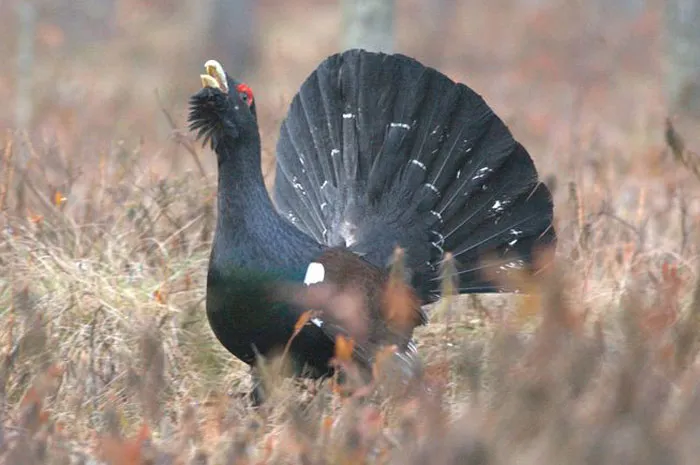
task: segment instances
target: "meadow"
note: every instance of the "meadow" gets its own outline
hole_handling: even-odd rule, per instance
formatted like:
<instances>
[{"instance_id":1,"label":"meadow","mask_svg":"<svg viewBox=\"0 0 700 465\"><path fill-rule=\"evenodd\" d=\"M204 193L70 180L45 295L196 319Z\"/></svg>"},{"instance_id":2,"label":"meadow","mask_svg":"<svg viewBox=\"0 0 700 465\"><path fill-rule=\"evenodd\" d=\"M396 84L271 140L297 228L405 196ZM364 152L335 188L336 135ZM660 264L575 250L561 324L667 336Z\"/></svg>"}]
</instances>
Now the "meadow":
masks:
<instances>
[{"instance_id":1,"label":"meadow","mask_svg":"<svg viewBox=\"0 0 700 465\"><path fill-rule=\"evenodd\" d=\"M416 334L426 373L408 389L397 389L380 380L372 391L347 392L330 382L319 384L272 377L272 400L256 411L248 405L249 370L221 347L211 334L204 311L204 283L215 218L216 158L186 131L187 98L199 89L202 64L211 57L201 39L205 27L196 2L122 0L109 36L78 44L71 42L44 4L37 19L31 74L22 74L14 65L21 31L10 5L0 2L0 59L0 182L0 463L13 464L488 464L695 464L699 457L700 401L697 335L700 329L699 243L700 209L700 134L697 121L668 112L663 91L663 36L658 2L631 18L591 11L581 2L541 2L543 6L526 8L514 1L442 2L451 8L435 20L419 0L402 1L397 16L397 48L480 92L530 152L542 178L553 192L559 241L553 267L526 285L529 294L449 297L432 311L430 324ZM265 0L259 6L255 70L245 73L257 99L268 185L274 178L274 146L279 125L298 86L321 60L339 49L340 14L334 3L300 0L281 5Z\"/></svg>"}]
</instances>

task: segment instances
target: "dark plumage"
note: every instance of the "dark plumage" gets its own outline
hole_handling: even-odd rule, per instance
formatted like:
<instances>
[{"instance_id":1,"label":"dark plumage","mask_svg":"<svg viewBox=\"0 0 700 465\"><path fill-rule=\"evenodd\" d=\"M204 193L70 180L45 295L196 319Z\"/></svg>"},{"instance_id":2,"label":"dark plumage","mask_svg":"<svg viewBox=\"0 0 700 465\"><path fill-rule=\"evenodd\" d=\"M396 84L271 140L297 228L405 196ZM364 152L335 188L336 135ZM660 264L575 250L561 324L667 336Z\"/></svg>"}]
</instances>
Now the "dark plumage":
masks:
<instances>
[{"instance_id":1,"label":"dark plumage","mask_svg":"<svg viewBox=\"0 0 700 465\"><path fill-rule=\"evenodd\" d=\"M310 262L321 262L326 270L324 282L340 288L360 286L370 326L359 359L369 365L375 346L391 341L406 349L414 326L423 322L419 306L438 299L440 264L446 251L451 251L456 259L460 293L503 291L484 271L531 266L535 247L555 244L550 191L538 180L537 172L525 148L514 140L506 126L474 91L405 56L352 50L329 57L308 77L293 100L278 140L274 207L264 186L260 163L260 142L252 92L210 64L203 89L191 98L190 127L210 143L217 155L219 172L218 217L207 283L207 314L214 333L226 348L246 363L255 364L255 350L265 354L287 342L304 308L272 298L281 282L302 282ZM330 320L320 326L309 323L292 343L291 354L299 371L305 365L311 377L327 374L335 338L344 328ZM387 266L397 245L404 249L408 283L405 301L416 308L409 325L396 332L387 312L385 294L389 282ZM486 254L497 259L487 264L480 261Z\"/></svg>"}]
</instances>

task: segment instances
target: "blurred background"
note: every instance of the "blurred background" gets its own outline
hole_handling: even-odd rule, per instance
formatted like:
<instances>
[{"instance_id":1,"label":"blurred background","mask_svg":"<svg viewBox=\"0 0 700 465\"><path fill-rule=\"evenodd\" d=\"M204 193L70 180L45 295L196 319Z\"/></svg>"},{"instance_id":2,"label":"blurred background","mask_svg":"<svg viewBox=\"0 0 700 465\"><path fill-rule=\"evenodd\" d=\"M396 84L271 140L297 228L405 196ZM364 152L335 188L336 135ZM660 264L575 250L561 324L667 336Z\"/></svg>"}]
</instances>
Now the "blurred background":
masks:
<instances>
[{"instance_id":1,"label":"blurred background","mask_svg":"<svg viewBox=\"0 0 700 465\"><path fill-rule=\"evenodd\" d=\"M673 368L666 342L686 300L695 292L690 322L700 321L700 292L697 288L700 223L700 0L80 0L0 0L0 343L15 360L11 371L0 372L0 414L3 395L18 403L36 369L61 360L69 368L52 407L69 433L91 438L95 413L118 402L132 419L152 410L158 382L169 407L212 393L247 392L248 374L214 339L204 316L204 282L215 220L216 166L214 154L196 144L186 127L188 98L199 90L204 61L213 58L254 90L263 138L263 170L273 179L275 141L289 102L306 76L327 56L354 45L405 53L479 92L528 150L554 195L559 257L573 278L562 285L581 320L610 323L625 311L649 305L649 313L638 312L644 332L633 338L661 346L658 368ZM516 320L528 322L541 312L533 299L520 306L494 303L478 297L453 314L435 315L419 337L422 354L449 380L442 361L450 341L480 335L481 321L499 323L512 310ZM620 370L621 381L585 396L580 412L589 412L586 399L603 400L611 392L617 392L622 408L610 403L611 420L627 414L631 399L641 399L632 422L662 413L657 373L645 367ZM498 390L513 383L495 378L494 398L480 396L484 405L512 407L525 415L513 434L521 439L541 425L541 396L526 383L505 403ZM628 440L628 429L614 436L585 417L581 436ZM592 463L665 463L647 452L652 442L639 433L639 459ZM684 382L693 407L673 407L697 423L697 377ZM636 397L628 393L629 373L652 373ZM697 463L696 423L686 427L691 463ZM567 446L558 416L547 444ZM555 367L551 379L564 380L560 392L569 392L568 378L545 356L542 367ZM455 388L450 397L459 405L478 399ZM515 345L502 370L527 352ZM617 349L614 340L606 354L622 353L624 360L644 360ZM555 404L567 417L572 409L557 396ZM154 326L163 346L147 343ZM467 361L460 365L466 373L479 363ZM132 405L135 394L144 404L142 411ZM502 425L515 425L506 411ZM445 429L429 428L441 440ZM681 340L679 354L692 346ZM678 392L676 380L665 392ZM551 356L570 352L546 349Z\"/></svg>"},{"instance_id":2,"label":"blurred background","mask_svg":"<svg viewBox=\"0 0 700 465\"><path fill-rule=\"evenodd\" d=\"M217 58L230 74L250 84L255 94L263 138L264 169L273 180L275 140L288 104L305 77L327 56L353 45L408 54L468 85L480 93L530 151L543 178L554 192L562 237L574 239L586 221L583 211L598 221L613 214L634 227L621 229L619 220L608 218L616 242L638 241L638 228L655 230L643 237L657 254L676 253L700 217L700 202L686 189L682 205L677 205L679 189L695 177L677 165L669 169L670 156L664 140L665 120L670 117L683 136L683 146L696 151L700 144L697 116L700 109L700 0L491 0L487 2L448 0L287 0L216 0L194 1L156 0L0 0L0 102L0 127L8 129L2 137L6 170L0 197L0 209L19 217L62 214L81 222L111 221L115 210L129 198L141 203L140 191L167 182L188 185L192 210L210 204L214 188L215 156L195 144L185 126L188 98L200 88L199 74L206 59ZM678 224L674 207L691 218ZM95 204L97 191L109 202Z\"/></svg>"},{"instance_id":3,"label":"blurred background","mask_svg":"<svg viewBox=\"0 0 700 465\"><path fill-rule=\"evenodd\" d=\"M46 144L54 144L87 164L117 140L137 141L158 157L147 164L155 170L191 169L186 153L173 142L173 129L163 110L182 128L188 96L198 89L201 66L209 57L219 59L230 73L248 81L256 94L264 133L273 137L290 99L302 80L324 57L350 45L374 43L414 57L471 86L485 98L540 159L544 173L566 168L556 155L582 132L602 130L598 137L638 139L628 150L642 150L647 137L659 138L661 122L671 109L700 108L697 87L700 48L699 43L700 0L491 0L487 2L456 0L351 1L289 0L216 0L194 1L156 0L0 0L0 59L3 65L0 71L0 127L26 130ZM357 8L378 8L393 12L387 16L358 13L371 19L363 34L350 24ZM372 29L387 32L387 37L367 35ZM212 156L201 161L210 167Z\"/></svg>"}]
</instances>

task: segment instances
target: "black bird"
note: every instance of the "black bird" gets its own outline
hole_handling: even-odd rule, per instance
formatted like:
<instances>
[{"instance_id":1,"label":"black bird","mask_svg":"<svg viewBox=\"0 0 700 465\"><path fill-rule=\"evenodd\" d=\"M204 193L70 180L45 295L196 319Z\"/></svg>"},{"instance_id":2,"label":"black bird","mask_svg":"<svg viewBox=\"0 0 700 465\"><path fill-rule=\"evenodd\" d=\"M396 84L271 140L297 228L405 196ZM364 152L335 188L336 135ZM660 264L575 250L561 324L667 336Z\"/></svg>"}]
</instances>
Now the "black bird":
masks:
<instances>
[{"instance_id":1,"label":"black bird","mask_svg":"<svg viewBox=\"0 0 700 465\"><path fill-rule=\"evenodd\" d=\"M208 272L206 305L209 322L219 341L238 358L254 367L257 353L266 355L286 345L305 307L274 298L280 283L324 282L341 289L359 288L368 317L368 329L357 349L358 359L368 366L377 347L390 342L409 354L414 348L410 340L414 327L426 322L420 307L439 298L440 266L447 250L454 256L460 294L504 291L487 271L533 268L533 255L539 247L556 245L551 194L541 181L527 151L476 92L407 56L351 50L326 58L301 86L282 124L277 147L277 172L274 189L275 207L263 183L260 140L253 94L249 87L227 75L218 61L206 62L202 89L190 99L190 128L216 151L218 163L218 217ZM320 378L328 374L336 336L348 331L338 321L324 315L311 320L293 340L289 352L297 374ZM397 246L403 250L407 286L402 291L411 317L400 319L387 308L387 291L391 283L389 265ZM496 260L481 261L486 255Z\"/></svg>"}]
</instances>

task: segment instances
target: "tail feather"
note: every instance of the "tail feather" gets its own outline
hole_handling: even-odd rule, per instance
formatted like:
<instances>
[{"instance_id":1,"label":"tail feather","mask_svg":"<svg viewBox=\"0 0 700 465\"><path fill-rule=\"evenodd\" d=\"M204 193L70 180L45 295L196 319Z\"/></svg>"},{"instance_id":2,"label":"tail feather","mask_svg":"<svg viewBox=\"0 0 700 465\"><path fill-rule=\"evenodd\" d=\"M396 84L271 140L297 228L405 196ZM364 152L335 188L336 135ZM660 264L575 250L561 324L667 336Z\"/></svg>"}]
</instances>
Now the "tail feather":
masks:
<instances>
[{"instance_id":1,"label":"tail feather","mask_svg":"<svg viewBox=\"0 0 700 465\"><path fill-rule=\"evenodd\" d=\"M443 150L446 146L445 142L449 135L451 130L456 129L451 127L460 118L455 118L455 112L459 109L460 101L459 88L454 86L447 77L440 75L433 75L423 74L428 80L418 112L415 116L416 122L416 140L412 147L410 160L418 160L427 167L429 173L439 175L443 172L441 167L448 158L449 151Z\"/></svg>"},{"instance_id":2,"label":"tail feather","mask_svg":"<svg viewBox=\"0 0 700 465\"><path fill-rule=\"evenodd\" d=\"M504 161L510 154L514 144L513 139L493 117L483 117L462 127L461 137L449 145L449 150L440 155L444 162L438 171L432 176L431 183L437 187L440 192L444 192L435 209L448 218L454 214L464 202L457 202L457 208L449 208L458 200L460 195L465 199L471 193L480 187L484 179L499 168ZM454 156L464 153L464 157Z\"/></svg>"},{"instance_id":3,"label":"tail feather","mask_svg":"<svg viewBox=\"0 0 700 465\"><path fill-rule=\"evenodd\" d=\"M510 216L528 210L531 204L529 195L537 183L536 174L528 169L529 157L525 151L517 150L504 159L502 165L496 168L484 167L475 169L466 175L466 182L450 197L442 208L438 205L437 209L445 220L442 232L446 240L445 245L453 251L478 230L490 229ZM481 176L497 169L498 176L489 176L487 181L481 181Z\"/></svg>"},{"instance_id":4,"label":"tail feather","mask_svg":"<svg viewBox=\"0 0 700 465\"><path fill-rule=\"evenodd\" d=\"M310 139L313 143L313 148L305 153L309 164L308 169L311 174L315 175L313 181L317 182L327 179L334 180L334 174L331 159L328 155L338 137L328 119L332 114L327 104L327 99L323 97L332 91L327 82L315 76L310 84L318 87L318 91L313 93L306 93L300 96L300 102L307 117L305 121L308 128ZM318 175L313 171L317 169L319 171Z\"/></svg>"},{"instance_id":5,"label":"tail feather","mask_svg":"<svg viewBox=\"0 0 700 465\"><path fill-rule=\"evenodd\" d=\"M399 158L393 156L402 146L406 138L407 132L405 126L394 125L390 125L387 131L383 146L379 150L376 156L376 161L371 168L368 178L367 191L367 195L370 201L377 201L387 186L391 186L395 179L392 174L400 170L405 162Z\"/></svg>"},{"instance_id":6,"label":"tail feather","mask_svg":"<svg viewBox=\"0 0 700 465\"><path fill-rule=\"evenodd\" d=\"M277 177L275 195L279 208L301 229L329 246L345 245L379 267L387 264L396 245L406 248L406 266L413 271L415 284L426 302L434 299L437 290L436 275L445 250L454 252L462 292L496 291L503 287L488 280L490 271L501 267L530 265L533 251L538 245L553 243L551 195L540 182L530 156L477 93L408 57L353 50L327 58L310 76L292 102L278 142L278 165L282 175ZM495 259L487 265L479 261L485 255Z\"/></svg>"},{"instance_id":7,"label":"tail feather","mask_svg":"<svg viewBox=\"0 0 700 465\"><path fill-rule=\"evenodd\" d=\"M308 149L305 145L309 139L298 135L307 133L302 126L294 128L292 133L298 137L284 137L285 150L292 150L300 154L299 156L278 161L277 167L275 199L279 210L285 212L288 219L303 231L319 242L323 244L323 231L326 229L321 215L321 207L322 203L319 199L319 190L308 188L318 182L313 174L306 169L306 162L304 156ZM287 127L282 127L282 134L290 134Z\"/></svg>"},{"instance_id":8,"label":"tail feather","mask_svg":"<svg viewBox=\"0 0 700 465\"><path fill-rule=\"evenodd\" d=\"M358 111L358 133L362 135L359 142L359 148L362 158L362 179L369 180L366 188L369 196L386 186L382 183L386 180L377 178L378 155L386 152L387 135L394 139L394 135L387 132L390 128L389 124L398 109L403 98L400 94L407 87L387 86L386 83L393 80L408 81L410 70L399 66L385 55L375 54L350 54L350 60L356 60L358 64L348 63L350 68L354 68L354 76L359 86L359 100L351 104L351 111ZM375 173L370 178L370 172Z\"/></svg>"}]
</instances>

